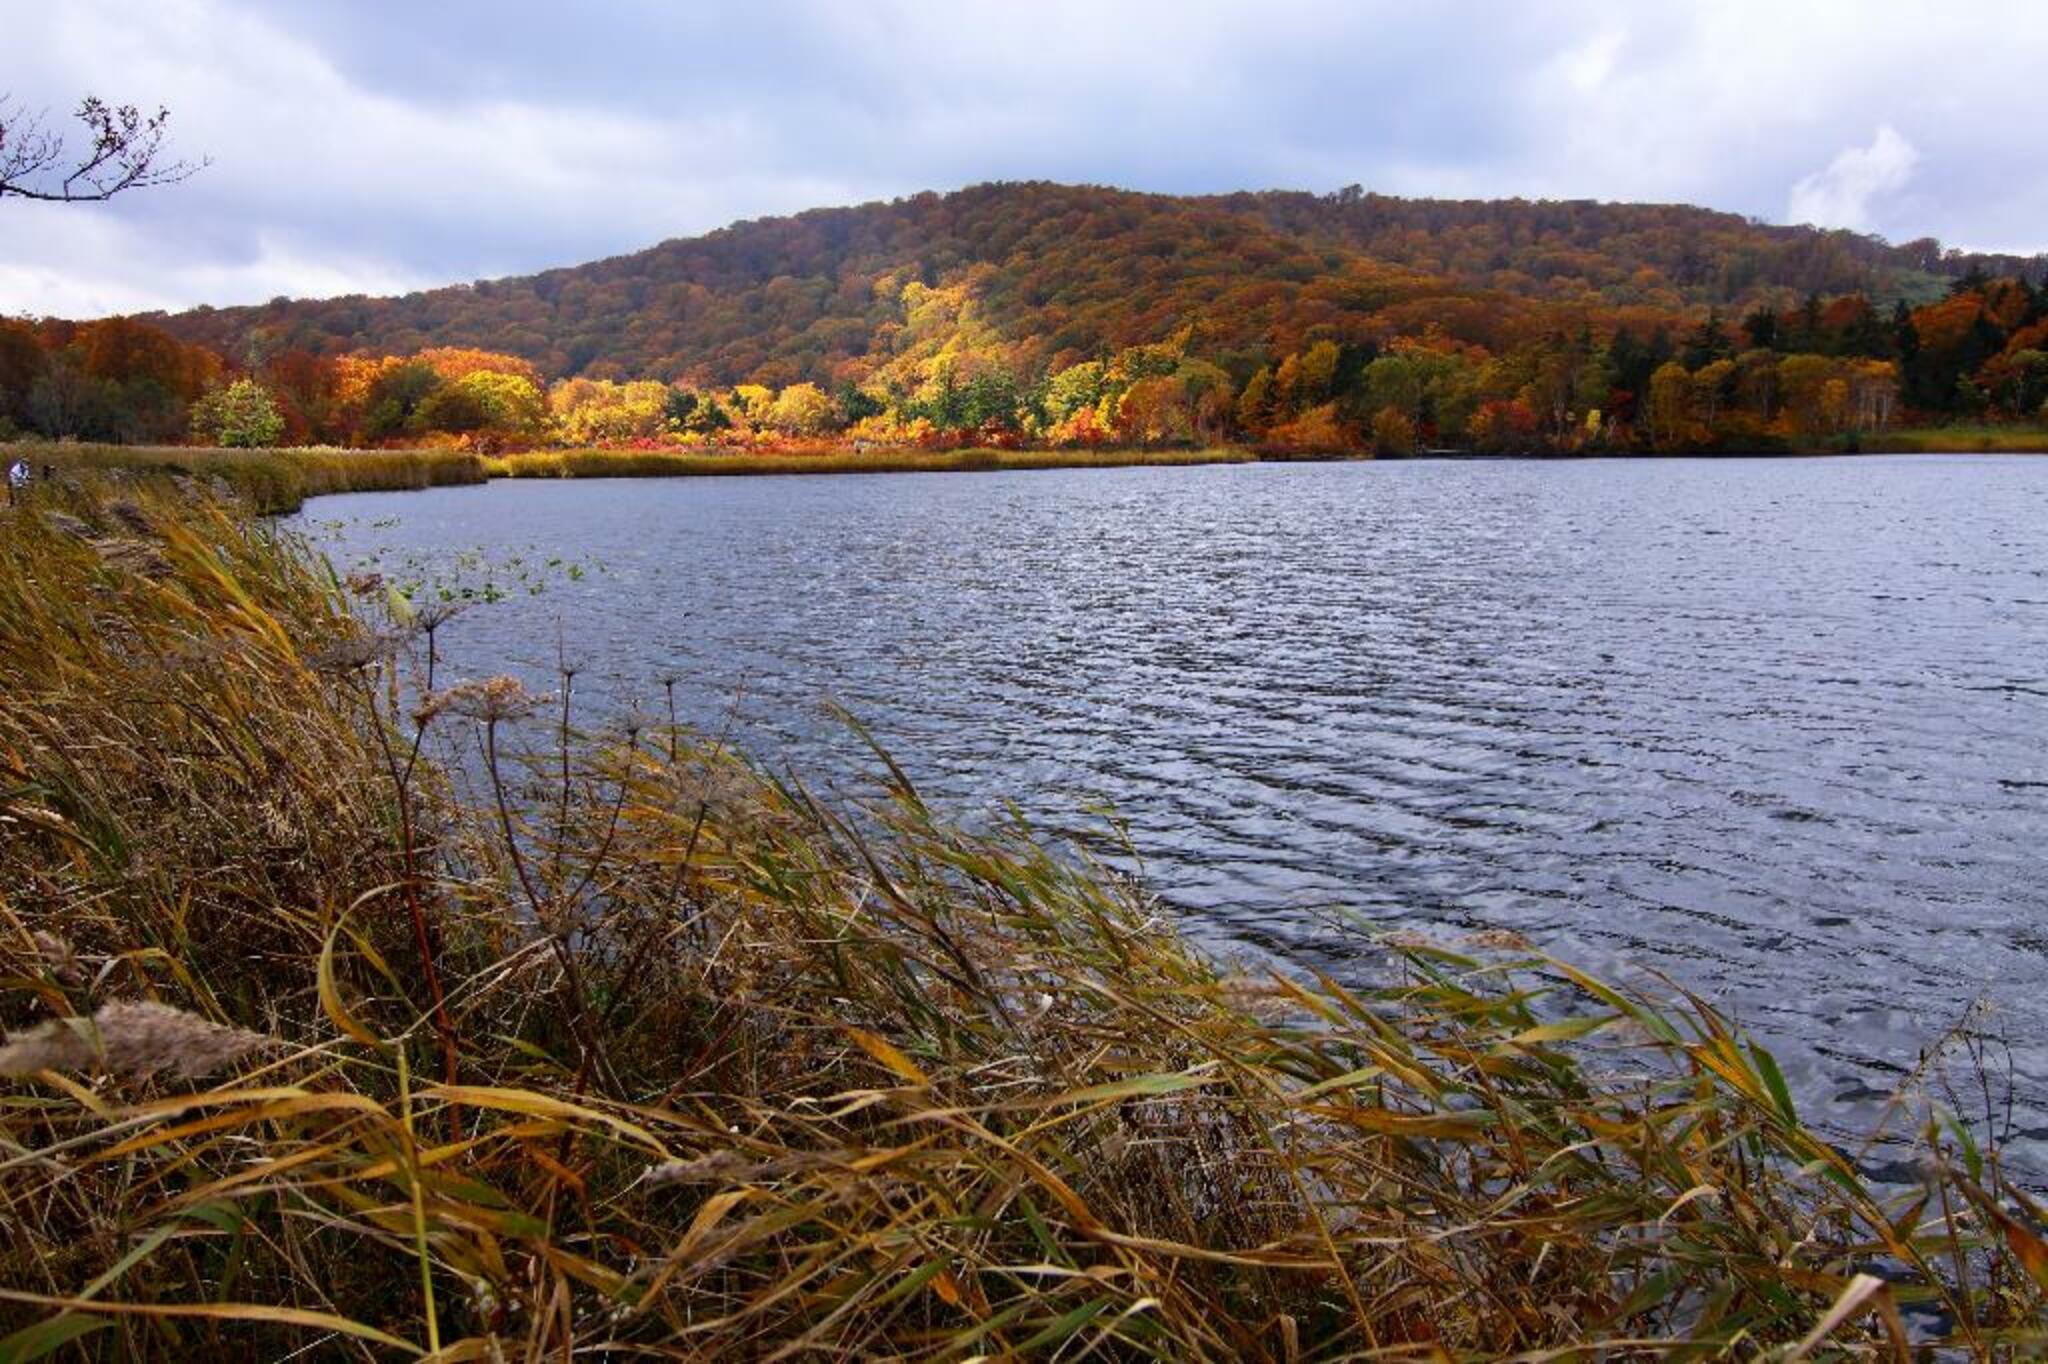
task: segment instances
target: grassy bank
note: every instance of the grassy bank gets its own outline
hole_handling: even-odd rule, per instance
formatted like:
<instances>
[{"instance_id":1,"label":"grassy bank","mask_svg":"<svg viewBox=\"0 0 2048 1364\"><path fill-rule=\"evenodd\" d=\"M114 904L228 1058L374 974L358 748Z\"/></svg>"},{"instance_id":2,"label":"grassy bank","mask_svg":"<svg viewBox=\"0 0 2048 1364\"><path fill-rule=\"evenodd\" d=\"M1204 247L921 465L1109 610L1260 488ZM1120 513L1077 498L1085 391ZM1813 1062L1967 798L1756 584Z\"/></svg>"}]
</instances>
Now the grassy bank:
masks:
<instances>
[{"instance_id":1,"label":"grassy bank","mask_svg":"<svg viewBox=\"0 0 2048 1364\"><path fill-rule=\"evenodd\" d=\"M1986 1358L2044 1346L2042 1212L2002 1181L1995 1147L1909 1087L1899 1113L1929 1115L1920 1184L1882 1193L1801 1121L1774 1063L1699 1001L1620 992L1506 940L1393 947L1371 982L1236 973L1192 950L1145 891L1012 827L976 836L949 825L879 758L877 795L859 809L832 804L652 715L580 726L573 681L544 701L507 682L454 684L434 614L378 618L298 547L173 485L41 489L0 533L0 996L0 1358L284 1358L1034 1358L1213 1360L1484 1357L1603 1345L1618 1355L1896 1354L1937 1340ZM443 744L480 754L481 771L433 764ZM398 668L422 682L425 702L401 701Z\"/></svg>"},{"instance_id":2,"label":"grassy bank","mask_svg":"<svg viewBox=\"0 0 2048 1364\"><path fill-rule=\"evenodd\" d=\"M1959 426L1920 428L1882 432L1863 438L1862 449L1873 453L2048 453L2048 429L2022 426Z\"/></svg>"},{"instance_id":3,"label":"grassy bank","mask_svg":"<svg viewBox=\"0 0 2048 1364\"><path fill-rule=\"evenodd\" d=\"M537 451L486 458L484 463L491 477L640 477L786 475L844 473L941 472L1168 465L1172 466L1251 462L1256 456L1245 450L1221 447L1197 450L1145 449L1093 450L1002 450L985 448L943 451L905 449L821 454L713 453L674 451L587 450Z\"/></svg>"},{"instance_id":4,"label":"grassy bank","mask_svg":"<svg viewBox=\"0 0 2048 1364\"><path fill-rule=\"evenodd\" d=\"M248 505L266 514L296 511L307 497L336 493L403 490L486 481L481 461L468 452L437 450L360 451L295 448L246 450L70 444L19 444L0 447L0 459L25 458L39 470L45 466L66 472L92 471L133 476L178 475L204 481L218 478Z\"/></svg>"}]
</instances>

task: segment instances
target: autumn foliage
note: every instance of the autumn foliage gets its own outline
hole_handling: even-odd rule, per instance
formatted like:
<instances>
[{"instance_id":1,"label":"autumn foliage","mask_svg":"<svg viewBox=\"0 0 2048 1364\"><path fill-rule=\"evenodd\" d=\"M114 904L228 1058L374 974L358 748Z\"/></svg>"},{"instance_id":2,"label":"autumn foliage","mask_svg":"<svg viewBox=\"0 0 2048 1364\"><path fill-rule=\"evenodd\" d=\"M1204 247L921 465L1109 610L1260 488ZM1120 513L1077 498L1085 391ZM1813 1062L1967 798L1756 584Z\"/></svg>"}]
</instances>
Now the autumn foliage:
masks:
<instances>
[{"instance_id":1,"label":"autumn foliage","mask_svg":"<svg viewBox=\"0 0 2048 1364\"><path fill-rule=\"evenodd\" d=\"M1179 198L1026 183L753 222L588 266L389 299L344 298L87 323L0 323L0 430L113 441L173 440L236 382L259 384L276 408L281 441L358 447L452 445L492 452L549 446L785 448L822 442L899 448L1255 445L1278 453L1407 449L1685 451L1839 448L1904 421L2038 422L2048 398L2048 305L2018 258L1978 257L1671 206L1398 200L1355 192Z\"/></svg>"}]
</instances>

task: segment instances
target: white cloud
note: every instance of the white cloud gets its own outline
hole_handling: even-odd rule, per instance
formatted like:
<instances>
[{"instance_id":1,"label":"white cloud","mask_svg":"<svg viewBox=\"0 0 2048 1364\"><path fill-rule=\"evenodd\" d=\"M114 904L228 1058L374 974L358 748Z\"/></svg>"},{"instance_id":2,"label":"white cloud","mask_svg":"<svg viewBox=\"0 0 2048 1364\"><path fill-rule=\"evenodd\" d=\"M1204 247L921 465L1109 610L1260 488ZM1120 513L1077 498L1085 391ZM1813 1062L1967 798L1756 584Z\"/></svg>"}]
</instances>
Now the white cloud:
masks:
<instances>
[{"instance_id":1,"label":"white cloud","mask_svg":"<svg viewBox=\"0 0 2048 1364\"><path fill-rule=\"evenodd\" d=\"M1791 190L1787 214L1791 222L1866 231L1870 229L1872 201L1902 191L1912 178L1921 158L1917 148L1888 124L1879 126L1871 143L1865 147L1849 147L1838 154L1825 170L1802 178Z\"/></svg>"},{"instance_id":2,"label":"white cloud","mask_svg":"<svg viewBox=\"0 0 2048 1364\"><path fill-rule=\"evenodd\" d=\"M1583 45L1562 54L1559 62L1561 73L1574 90L1586 95L1598 91L1613 75L1625 39L1620 32L1609 30L1598 34Z\"/></svg>"},{"instance_id":3,"label":"white cloud","mask_svg":"<svg viewBox=\"0 0 2048 1364\"><path fill-rule=\"evenodd\" d=\"M0 212L0 313L11 311L75 318L186 308L197 302L262 301L275 296L327 296L398 293L450 282L433 274L406 270L391 261L354 256L339 242L288 241L261 228L227 251L212 252L195 248L114 215L109 207L18 203Z\"/></svg>"}]
</instances>

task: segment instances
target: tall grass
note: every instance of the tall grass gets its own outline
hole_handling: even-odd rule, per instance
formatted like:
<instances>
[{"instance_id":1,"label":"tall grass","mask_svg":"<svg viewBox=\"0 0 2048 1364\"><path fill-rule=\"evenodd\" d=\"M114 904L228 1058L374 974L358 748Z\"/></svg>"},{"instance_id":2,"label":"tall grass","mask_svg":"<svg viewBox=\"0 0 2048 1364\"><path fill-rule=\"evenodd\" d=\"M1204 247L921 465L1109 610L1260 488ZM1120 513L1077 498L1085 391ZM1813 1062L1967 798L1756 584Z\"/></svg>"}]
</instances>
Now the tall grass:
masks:
<instances>
[{"instance_id":1,"label":"tall grass","mask_svg":"<svg viewBox=\"0 0 2048 1364\"><path fill-rule=\"evenodd\" d=\"M68 472L97 471L132 476L179 476L205 481L217 479L259 513L278 514L297 511L307 497L335 493L424 489L437 486L482 483L486 476L480 459L469 452L449 450L352 450L305 448L242 450L184 447L149 447L54 443L5 446L3 459L24 458L33 466Z\"/></svg>"},{"instance_id":2,"label":"tall grass","mask_svg":"<svg viewBox=\"0 0 2048 1364\"><path fill-rule=\"evenodd\" d=\"M1919 1183L1884 1192L1802 1123L1773 1061L1699 1000L1622 992L1512 942L1394 948L1373 980L1233 972L1191 949L1145 890L1017 824L974 835L945 822L879 754L874 797L839 806L653 714L582 726L569 674L553 699L504 681L451 684L436 613L380 619L296 543L174 490L83 482L7 519L0 550L0 1020L15 1033L1 1064L0 1146L0 1358L284 1358L1083 1358L1278 1361L1536 1354L1899 1354L1936 1344L1988 1359L2048 1347L2043 1217L1961 1116L1929 1109Z\"/></svg>"},{"instance_id":3,"label":"tall grass","mask_svg":"<svg viewBox=\"0 0 2048 1364\"><path fill-rule=\"evenodd\" d=\"M903 449L818 454L724 453L592 449L530 452L487 457L483 464L492 477L531 478L714 476L843 473L933 472L1167 465L1178 466L1251 461L1255 456L1241 449L1220 447L1204 449L1027 450L973 449L942 451Z\"/></svg>"},{"instance_id":4,"label":"tall grass","mask_svg":"<svg viewBox=\"0 0 2048 1364\"><path fill-rule=\"evenodd\" d=\"M1863 450L1876 453L2048 453L2048 428L2027 425L1979 426L1951 426L1887 431L1863 437Z\"/></svg>"}]
</instances>

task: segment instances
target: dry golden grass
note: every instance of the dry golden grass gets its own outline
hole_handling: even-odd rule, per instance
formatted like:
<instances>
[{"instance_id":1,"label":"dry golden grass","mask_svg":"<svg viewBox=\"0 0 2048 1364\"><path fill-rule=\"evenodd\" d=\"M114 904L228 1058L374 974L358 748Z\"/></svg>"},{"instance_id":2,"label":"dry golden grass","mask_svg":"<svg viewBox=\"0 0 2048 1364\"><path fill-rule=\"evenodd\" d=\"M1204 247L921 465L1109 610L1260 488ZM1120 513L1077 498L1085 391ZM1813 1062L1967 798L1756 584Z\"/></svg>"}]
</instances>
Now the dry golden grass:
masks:
<instances>
[{"instance_id":1,"label":"dry golden grass","mask_svg":"<svg viewBox=\"0 0 2048 1364\"><path fill-rule=\"evenodd\" d=\"M1934 1342L1987 1359L2044 1348L2044 1219L1959 1117L1929 1112L1920 1184L1882 1191L1800 1121L1773 1062L1698 1000L1649 1002L1507 943L1395 949L1374 981L1232 974L1189 948L1143 890L1014 826L974 835L944 822L879 755L880 793L857 809L832 805L668 724L638 720L579 737L572 697L532 698L511 682L448 685L434 615L375 619L295 543L174 489L86 482L0 521L0 1022L31 1047L71 1034L0 1091L0 1358L653 1358L1127 1358L1271 1361L1526 1355L1885 1356ZM467 775L429 760L443 740L483 755ZM108 540L147 545L151 572L102 553Z\"/></svg>"},{"instance_id":2,"label":"dry golden grass","mask_svg":"<svg viewBox=\"0 0 2048 1364\"><path fill-rule=\"evenodd\" d=\"M491 477L544 478L788 475L801 474L916 472L983 472L997 470L1193 465L1250 462L1256 457L1243 449L1219 447L1204 449L1077 449L1007 450L980 448L942 451L898 449L835 453L779 453L606 450L546 450L486 457L484 465Z\"/></svg>"},{"instance_id":3,"label":"dry golden grass","mask_svg":"<svg viewBox=\"0 0 2048 1364\"><path fill-rule=\"evenodd\" d=\"M333 493L421 489L427 487L484 482L486 476L480 458L468 452L448 450L347 450L316 448L237 450L190 447L152 447L80 444L23 444L6 447L8 460L19 455L38 469L46 465L62 473L94 472L117 477L184 477L229 492L263 515L296 511L307 497Z\"/></svg>"},{"instance_id":4,"label":"dry golden grass","mask_svg":"<svg viewBox=\"0 0 2048 1364\"><path fill-rule=\"evenodd\" d=\"M2032 425L1972 426L1958 425L1882 432L1865 438L1862 449L1873 453L2048 453L2048 427Z\"/></svg>"}]
</instances>

